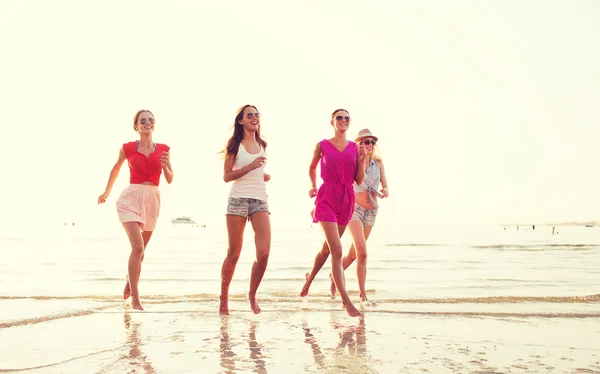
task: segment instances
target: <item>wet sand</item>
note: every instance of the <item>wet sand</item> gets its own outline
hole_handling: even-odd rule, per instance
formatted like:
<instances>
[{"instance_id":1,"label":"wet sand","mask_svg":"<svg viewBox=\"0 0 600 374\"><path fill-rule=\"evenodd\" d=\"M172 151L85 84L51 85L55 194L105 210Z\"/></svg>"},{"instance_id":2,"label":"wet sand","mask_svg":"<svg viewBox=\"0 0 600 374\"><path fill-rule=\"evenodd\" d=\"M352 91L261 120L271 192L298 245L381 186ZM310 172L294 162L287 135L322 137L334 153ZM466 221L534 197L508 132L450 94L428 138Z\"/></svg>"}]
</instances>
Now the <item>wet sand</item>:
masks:
<instances>
[{"instance_id":1,"label":"wet sand","mask_svg":"<svg viewBox=\"0 0 600 374\"><path fill-rule=\"evenodd\" d=\"M587 318L582 313L558 316L551 314L494 316L486 314L454 312L440 313L389 311L382 305L364 306L365 317L361 319L347 317L337 304L324 299L314 298L307 303L284 304L281 311L274 305L263 305L263 313L255 315L250 312L244 300L232 300L230 316L217 316L217 301L148 302L146 312L133 311L128 303L112 301L88 309L89 313L34 320L0 330L0 350L5 353L0 360L1 372L12 371L50 373L219 373L255 372L260 373L384 373L447 372L470 373L600 373L600 327L597 316Z\"/></svg>"}]
</instances>

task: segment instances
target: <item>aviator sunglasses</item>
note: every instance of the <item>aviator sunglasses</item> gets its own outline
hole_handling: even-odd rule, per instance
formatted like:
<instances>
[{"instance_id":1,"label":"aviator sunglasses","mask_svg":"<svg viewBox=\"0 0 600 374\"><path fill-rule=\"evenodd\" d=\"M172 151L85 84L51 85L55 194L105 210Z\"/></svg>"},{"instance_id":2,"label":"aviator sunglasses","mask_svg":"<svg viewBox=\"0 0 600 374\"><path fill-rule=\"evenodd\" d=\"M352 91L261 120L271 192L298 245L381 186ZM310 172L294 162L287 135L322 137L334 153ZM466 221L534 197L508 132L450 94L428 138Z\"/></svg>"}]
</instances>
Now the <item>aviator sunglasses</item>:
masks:
<instances>
[{"instance_id":1,"label":"aviator sunglasses","mask_svg":"<svg viewBox=\"0 0 600 374\"><path fill-rule=\"evenodd\" d=\"M348 116L343 116L339 115L335 117L336 120L341 121L343 120L348 121L350 120L350 117Z\"/></svg>"},{"instance_id":2,"label":"aviator sunglasses","mask_svg":"<svg viewBox=\"0 0 600 374\"><path fill-rule=\"evenodd\" d=\"M155 123L155 119L153 118L149 118L148 120L144 119L140 120L140 124L144 125L145 124L148 122L153 123Z\"/></svg>"},{"instance_id":3,"label":"aviator sunglasses","mask_svg":"<svg viewBox=\"0 0 600 374\"><path fill-rule=\"evenodd\" d=\"M367 145L376 145L376 141L374 140L365 140L361 142L364 144Z\"/></svg>"},{"instance_id":4,"label":"aviator sunglasses","mask_svg":"<svg viewBox=\"0 0 600 374\"><path fill-rule=\"evenodd\" d=\"M260 113L256 112L258 113L254 113L250 112L252 113L247 113L246 116L247 119L251 119L255 117L258 118L260 117Z\"/></svg>"}]
</instances>

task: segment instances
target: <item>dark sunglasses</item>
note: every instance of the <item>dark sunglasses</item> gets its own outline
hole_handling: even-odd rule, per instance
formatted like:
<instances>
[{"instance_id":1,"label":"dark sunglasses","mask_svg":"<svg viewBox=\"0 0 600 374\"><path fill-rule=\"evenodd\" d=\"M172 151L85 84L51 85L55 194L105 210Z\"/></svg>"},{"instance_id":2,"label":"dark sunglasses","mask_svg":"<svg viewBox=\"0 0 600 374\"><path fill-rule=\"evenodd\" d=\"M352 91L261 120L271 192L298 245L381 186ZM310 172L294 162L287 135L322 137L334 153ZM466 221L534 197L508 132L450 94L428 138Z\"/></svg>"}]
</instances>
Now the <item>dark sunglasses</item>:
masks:
<instances>
[{"instance_id":1,"label":"dark sunglasses","mask_svg":"<svg viewBox=\"0 0 600 374\"><path fill-rule=\"evenodd\" d=\"M339 121L346 120L344 121L349 121L350 119L350 117L348 116L336 116L335 119Z\"/></svg>"},{"instance_id":2,"label":"dark sunglasses","mask_svg":"<svg viewBox=\"0 0 600 374\"><path fill-rule=\"evenodd\" d=\"M376 145L376 141L374 140L364 140L362 143L366 145Z\"/></svg>"},{"instance_id":3,"label":"dark sunglasses","mask_svg":"<svg viewBox=\"0 0 600 374\"><path fill-rule=\"evenodd\" d=\"M140 120L140 124L144 125L145 124L148 122L153 123L155 123L155 119L153 118L149 118L148 120L144 119Z\"/></svg>"},{"instance_id":4,"label":"dark sunglasses","mask_svg":"<svg viewBox=\"0 0 600 374\"><path fill-rule=\"evenodd\" d=\"M260 113L256 113L250 112L252 113L247 113L246 115L247 119L251 119L255 117L258 119L260 117Z\"/></svg>"}]
</instances>

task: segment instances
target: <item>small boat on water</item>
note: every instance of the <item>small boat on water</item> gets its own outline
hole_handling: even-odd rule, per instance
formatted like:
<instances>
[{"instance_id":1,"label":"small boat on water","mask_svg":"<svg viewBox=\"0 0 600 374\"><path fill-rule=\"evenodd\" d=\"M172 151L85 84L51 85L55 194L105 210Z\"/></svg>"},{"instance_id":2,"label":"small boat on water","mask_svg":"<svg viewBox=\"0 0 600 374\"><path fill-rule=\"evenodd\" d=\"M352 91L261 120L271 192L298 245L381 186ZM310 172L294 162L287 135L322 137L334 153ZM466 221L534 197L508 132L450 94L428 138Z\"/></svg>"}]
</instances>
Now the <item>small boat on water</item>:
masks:
<instances>
[{"instance_id":1,"label":"small boat on water","mask_svg":"<svg viewBox=\"0 0 600 374\"><path fill-rule=\"evenodd\" d=\"M170 221L174 224L196 224L196 222L191 219L192 218L187 216L183 216L175 219L173 219Z\"/></svg>"}]
</instances>

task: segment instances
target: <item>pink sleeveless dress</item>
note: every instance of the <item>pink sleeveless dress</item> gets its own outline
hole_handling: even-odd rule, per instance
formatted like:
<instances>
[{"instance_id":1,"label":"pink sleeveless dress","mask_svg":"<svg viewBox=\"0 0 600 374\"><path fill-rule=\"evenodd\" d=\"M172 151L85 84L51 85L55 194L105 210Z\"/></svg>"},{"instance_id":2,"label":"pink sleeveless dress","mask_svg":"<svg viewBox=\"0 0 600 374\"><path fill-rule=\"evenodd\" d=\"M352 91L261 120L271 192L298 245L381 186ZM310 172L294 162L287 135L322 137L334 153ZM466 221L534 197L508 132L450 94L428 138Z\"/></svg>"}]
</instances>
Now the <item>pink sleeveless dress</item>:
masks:
<instances>
[{"instance_id":1,"label":"pink sleeveless dress","mask_svg":"<svg viewBox=\"0 0 600 374\"><path fill-rule=\"evenodd\" d=\"M321 175L323 183L320 187L315 200L315 209L313 222L335 222L341 225L347 225L350 220L354 210L355 196L353 186L355 175L357 168L357 158L358 150L356 144L350 141L342 153L329 141L325 139L320 142L320 146L322 155L320 163Z\"/></svg>"}]
</instances>

